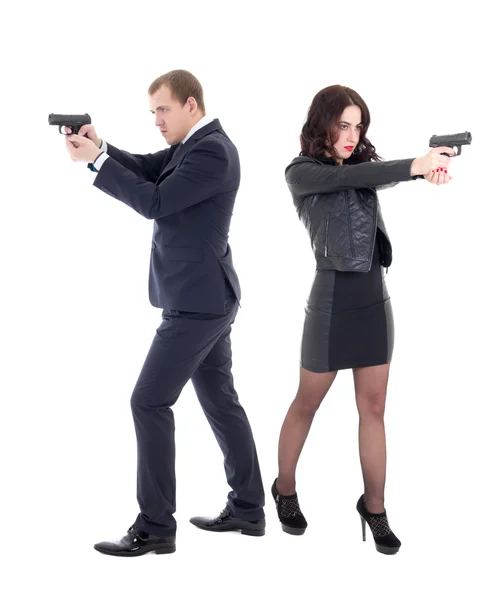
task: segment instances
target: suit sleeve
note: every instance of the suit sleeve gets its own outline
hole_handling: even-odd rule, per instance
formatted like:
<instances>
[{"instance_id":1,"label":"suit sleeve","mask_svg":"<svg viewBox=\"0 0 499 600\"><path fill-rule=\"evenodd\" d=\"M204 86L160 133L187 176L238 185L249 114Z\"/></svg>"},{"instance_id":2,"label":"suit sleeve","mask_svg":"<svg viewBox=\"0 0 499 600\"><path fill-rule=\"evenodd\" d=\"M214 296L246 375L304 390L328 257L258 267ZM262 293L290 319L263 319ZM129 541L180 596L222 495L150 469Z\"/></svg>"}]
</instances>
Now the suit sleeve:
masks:
<instances>
[{"instance_id":1,"label":"suit sleeve","mask_svg":"<svg viewBox=\"0 0 499 600\"><path fill-rule=\"evenodd\" d=\"M143 154L133 154L117 148L107 142L107 146L106 150L107 154L121 165L132 172L140 178L150 182L155 182L159 176L165 158L169 150L168 148L155 153Z\"/></svg>"},{"instance_id":2,"label":"suit sleeve","mask_svg":"<svg viewBox=\"0 0 499 600\"><path fill-rule=\"evenodd\" d=\"M157 219L174 214L217 195L226 185L228 166L228 159L222 146L209 140L198 142L175 170L158 185L144 180L111 156L103 165L94 181L95 186L126 204L147 219Z\"/></svg>"},{"instance_id":3,"label":"suit sleeve","mask_svg":"<svg viewBox=\"0 0 499 600\"><path fill-rule=\"evenodd\" d=\"M410 175L410 171L413 159L376 162L368 162L355 165L324 165L311 162L303 162L289 165L285 170L286 181L292 193L301 196L330 193L350 189L357 189L369 187L378 188L405 181L409 181L418 178Z\"/></svg>"}]
</instances>

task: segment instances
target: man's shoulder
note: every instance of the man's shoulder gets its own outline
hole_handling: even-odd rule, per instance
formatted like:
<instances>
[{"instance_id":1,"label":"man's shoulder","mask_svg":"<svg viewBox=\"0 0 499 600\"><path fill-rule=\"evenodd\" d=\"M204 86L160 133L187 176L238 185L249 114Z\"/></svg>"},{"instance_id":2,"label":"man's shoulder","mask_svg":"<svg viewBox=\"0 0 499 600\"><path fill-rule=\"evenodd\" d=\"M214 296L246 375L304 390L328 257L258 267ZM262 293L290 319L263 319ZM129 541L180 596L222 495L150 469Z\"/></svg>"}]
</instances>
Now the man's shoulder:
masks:
<instances>
[{"instance_id":1,"label":"man's shoulder","mask_svg":"<svg viewBox=\"0 0 499 600\"><path fill-rule=\"evenodd\" d=\"M235 147L233 143L227 135L222 129L218 129L213 131L209 133L197 140L196 144L201 144L201 143L210 145L210 144L214 145L229 146Z\"/></svg>"},{"instance_id":2,"label":"man's shoulder","mask_svg":"<svg viewBox=\"0 0 499 600\"><path fill-rule=\"evenodd\" d=\"M200 153L204 154L208 153L213 155L229 157L233 157L238 155L237 148L233 143L224 133L219 130L217 130L197 140L193 146L190 152L195 153Z\"/></svg>"}]
</instances>

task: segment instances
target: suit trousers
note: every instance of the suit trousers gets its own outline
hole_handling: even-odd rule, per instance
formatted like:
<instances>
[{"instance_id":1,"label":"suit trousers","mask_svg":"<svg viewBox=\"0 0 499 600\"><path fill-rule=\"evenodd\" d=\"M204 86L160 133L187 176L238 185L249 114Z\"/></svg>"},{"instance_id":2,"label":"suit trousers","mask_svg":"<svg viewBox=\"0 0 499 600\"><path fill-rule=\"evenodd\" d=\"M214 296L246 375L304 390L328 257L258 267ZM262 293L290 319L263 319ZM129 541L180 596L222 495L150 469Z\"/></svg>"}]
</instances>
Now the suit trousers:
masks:
<instances>
[{"instance_id":1,"label":"suit trousers","mask_svg":"<svg viewBox=\"0 0 499 600\"><path fill-rule=\"evenodd\" d=\"M174 418L172 409L186 383L191 379L200 404L222 450L227 481L231 489L226 504L234 516L247 520L263 519L264 493L258 458L252 432L246 413L240 403L233 383L230 332L238 310L237 300L226 281L225 315L163 309L162 318L131 397L131 405L137 441L137 495L140 511L135 523L140 528L155 535L174 535L176 530L176 522L173 515L176 509Z\"/></svg>"}]
</instances>

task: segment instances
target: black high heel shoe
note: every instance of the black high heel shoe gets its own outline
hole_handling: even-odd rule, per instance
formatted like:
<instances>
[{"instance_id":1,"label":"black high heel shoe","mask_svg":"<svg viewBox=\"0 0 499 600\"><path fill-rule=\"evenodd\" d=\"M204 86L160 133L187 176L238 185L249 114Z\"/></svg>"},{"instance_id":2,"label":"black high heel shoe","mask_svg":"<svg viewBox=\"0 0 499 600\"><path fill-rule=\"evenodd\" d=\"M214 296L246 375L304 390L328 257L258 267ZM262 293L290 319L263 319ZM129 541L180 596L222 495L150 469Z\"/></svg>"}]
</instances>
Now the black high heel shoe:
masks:
<instances>
[{"instance_id":1,"label":"black high heel shoe","mask_svg":"<svg viewBox=\"0 0 499 600\"><path fill-rule=\"evenodd\" d=\"M294 535L303 535L307 526L307 522L302 512L301 511L296 493L294 494L285 496L278 493L277 486L277 478L273 483L271 491L276 505L278 517L284 532Z\"/></svg>"},{"instance_id":2,"label":"black high heel shoe","mask_svg":"<svg viewBox=\"0 0 499 600\"><path fill-rule=\"evenodd\" d=\"M357 502L357 510L361 517L363 541L366 541L366 520L371 530L377 551L389 555L397 553L401 545L400 541L392 531L388 523L386 510L381 513L370 513L365 506L363 494Z\"/></svg>"}]
</instances>

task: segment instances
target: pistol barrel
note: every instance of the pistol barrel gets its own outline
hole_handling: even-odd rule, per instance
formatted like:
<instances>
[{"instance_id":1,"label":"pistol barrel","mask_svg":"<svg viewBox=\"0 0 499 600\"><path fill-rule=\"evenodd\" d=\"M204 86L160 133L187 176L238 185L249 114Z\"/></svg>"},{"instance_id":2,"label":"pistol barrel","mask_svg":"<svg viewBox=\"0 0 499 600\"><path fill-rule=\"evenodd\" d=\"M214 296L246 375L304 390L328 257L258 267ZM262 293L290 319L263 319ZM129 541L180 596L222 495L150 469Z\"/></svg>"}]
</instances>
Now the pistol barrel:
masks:
<instances>
[{"instance_id":1,"label":"pistol barrel","mask_svg":"<svg viewBox=\"0 0 499 600\"><path fill-rule=\"evenodd\" d=\"M472 137L470 132L465 132L461 133L448 135L433 135L430 140L429 146L431 147L446 146L450 146L448 147L467 145L471 144Z\"/></svg>"},{"instance_id":2,"label":"pistol barrel","mask_svg":"<svg viewBox=\"0 0 499 600\"><path fill-rule=\"evenodd\" d=\"M50 113L48 119L49 125L66 125L68 126L77 124L79 125L90 124L91 120L90 114L86 113L82 115L70 115Z\"/></svg>"}]
</instances>

